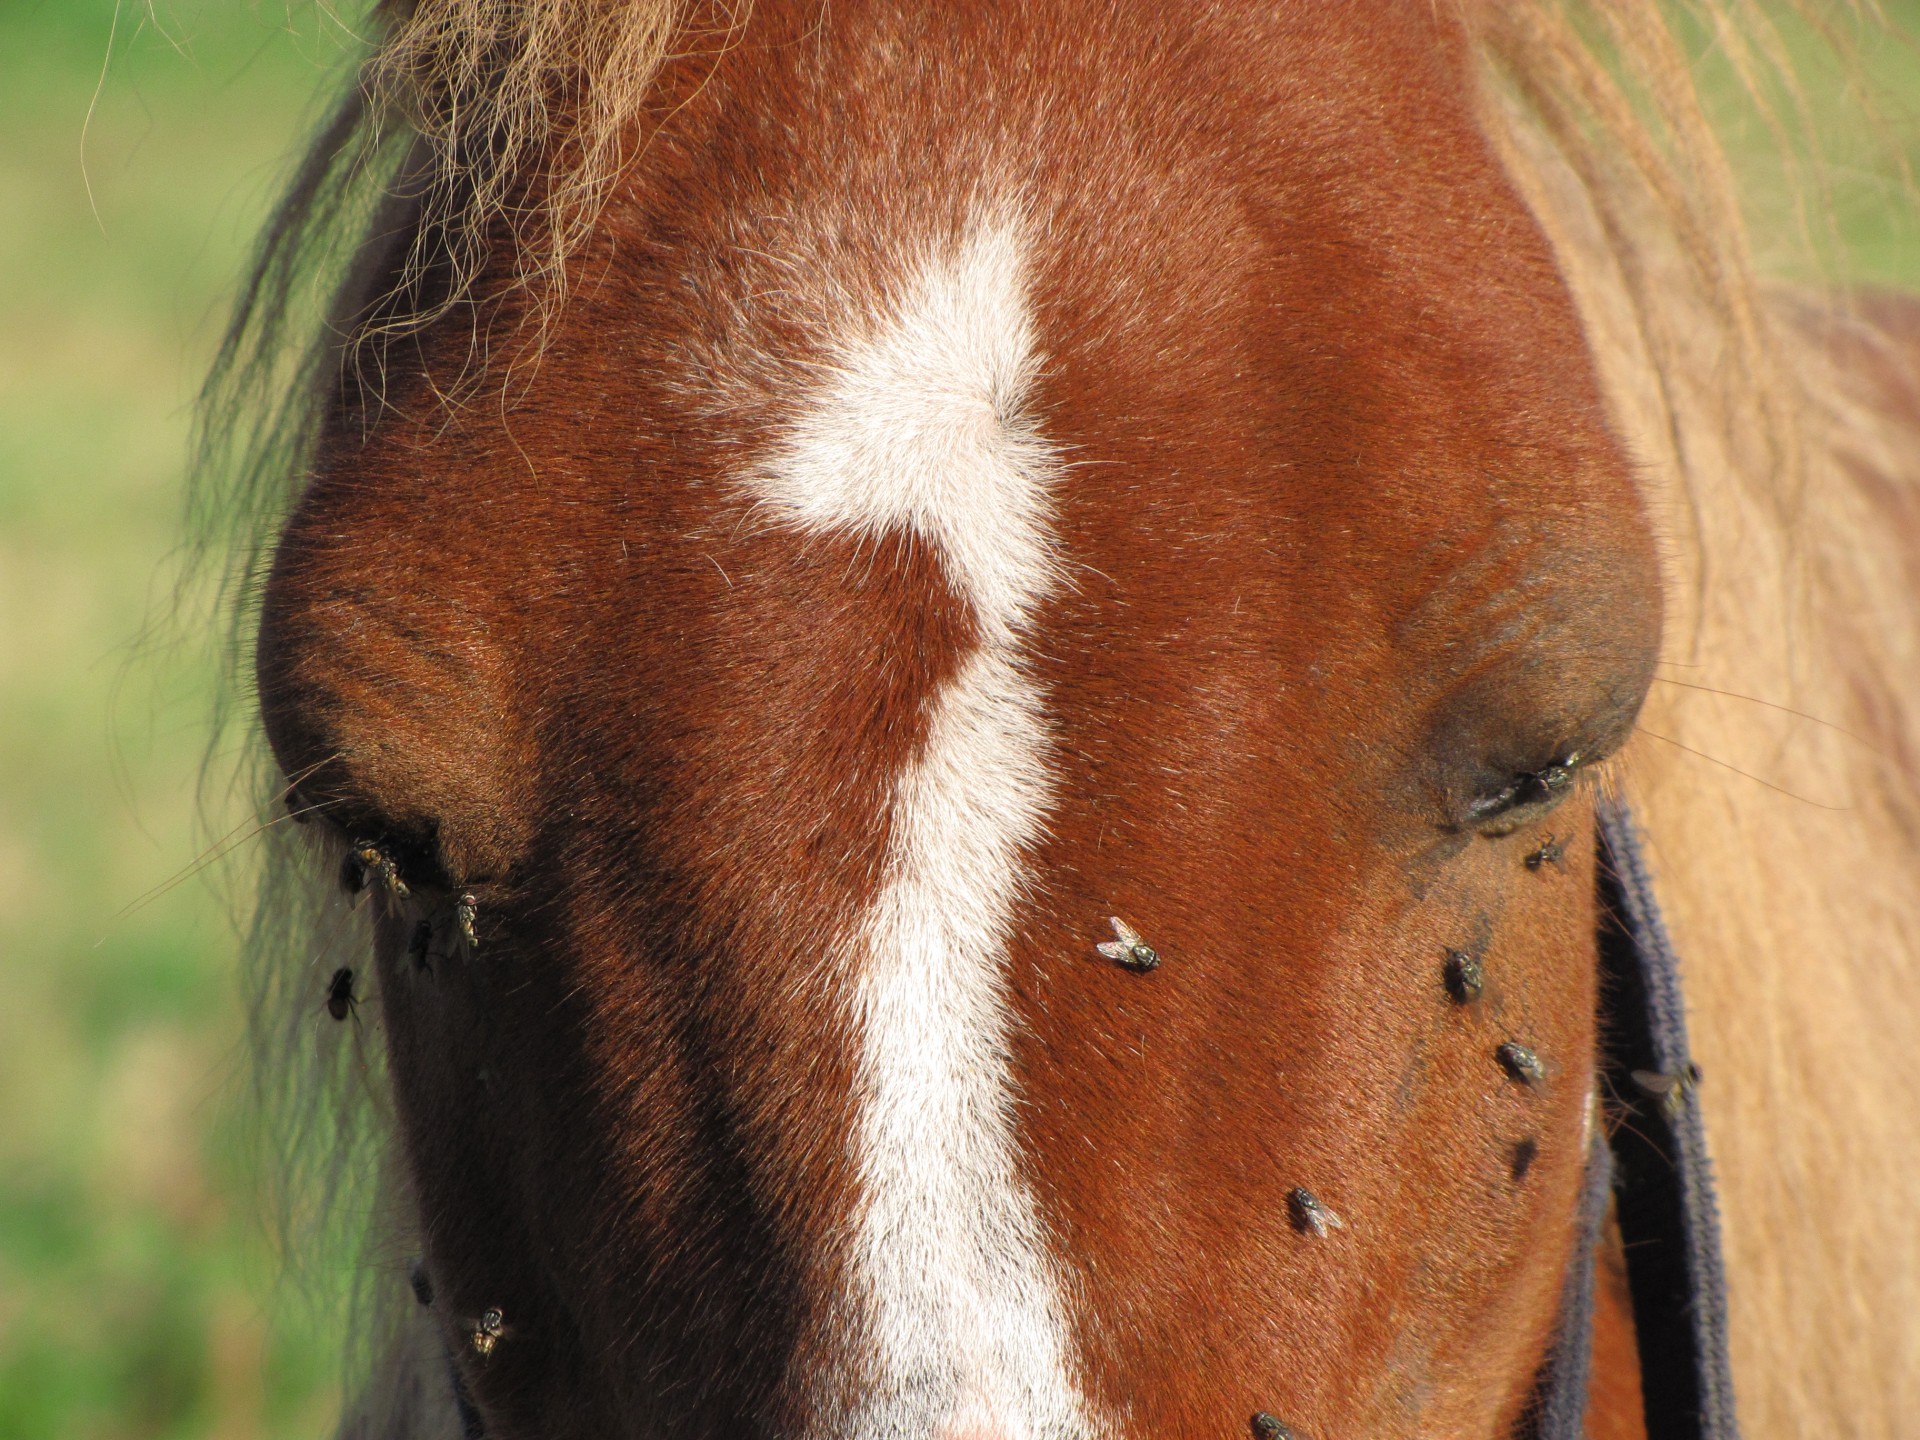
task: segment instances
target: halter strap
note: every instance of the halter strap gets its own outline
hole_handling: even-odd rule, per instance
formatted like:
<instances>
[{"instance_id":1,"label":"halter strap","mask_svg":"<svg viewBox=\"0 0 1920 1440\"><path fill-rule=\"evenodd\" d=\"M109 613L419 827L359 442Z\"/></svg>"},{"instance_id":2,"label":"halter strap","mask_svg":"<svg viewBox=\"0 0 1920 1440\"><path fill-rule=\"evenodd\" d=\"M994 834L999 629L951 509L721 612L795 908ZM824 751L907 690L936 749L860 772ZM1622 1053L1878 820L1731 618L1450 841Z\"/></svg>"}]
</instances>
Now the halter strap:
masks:
<instances>
[{"instance_id":1,"label":"halter strap","mask_svg":"<svg viewBox=\"0 0 1920 1440\"><path fill-rule=\"evenodd\" d=\"M1613 1178L1612 1157L1605 1135L1596 1131L1589 1153L1576 1227L1575 1245L1563 1287L1560 1314L1555 1337L1536 1380L1528 1424L1516 1440L1582 1440L1590 1380L1595 1300L1596 1257L1603 1232Z\"/></svg>"},{"instance_id":2,"label":"halter strap","mask_svg":"<svg viewBox=\"0 0 1920 1440\"><path fill-rule=\"evenodd\" d=\"M1602 993L1611 1016L1606 1077L1617 1095L1635 1098L1632 1124L1618 1126L1612 1138L1617 1216L1627 1257L1649 1440L1738 1440L1727 1339L1727 1304L1717 1207L1701 1109L1695 1103L1665 1104L1641 1093L1631 1079L1635 1069L1680 1076L1691 1066L1678 964L1659 911L1636 829L1624 803L1603 803L1599 811Z\"/></svg>"},{"instance_id":3,"label":"halter strap","mask_svg":"<svg viewBox=\"0 0 1920 1440\"><path fill-rule=\"evenodd\" d=\"M1675 1104L1645 1093L1632 1077L1635 1070L1676 1077L1687 1075L1690 1064L1678 963L1658 908L1636 829L1625 803L1603 798L1597 809L1598 946L1604 1083L1629 1112L1610 1137L1596 1136L1581 1213L1581 1239L1566 1283L1558 1338L1541 1375L1535 1406L1537 1440L1579 1440L1583 1434L1594 1299L1594 1258L1610 1186L1626 1259L1648 1440L1738 1440L1727 1342L1727 1307L1717 1208L1701 1113L1684 1090Z\"/></svg>"}]
</instances>

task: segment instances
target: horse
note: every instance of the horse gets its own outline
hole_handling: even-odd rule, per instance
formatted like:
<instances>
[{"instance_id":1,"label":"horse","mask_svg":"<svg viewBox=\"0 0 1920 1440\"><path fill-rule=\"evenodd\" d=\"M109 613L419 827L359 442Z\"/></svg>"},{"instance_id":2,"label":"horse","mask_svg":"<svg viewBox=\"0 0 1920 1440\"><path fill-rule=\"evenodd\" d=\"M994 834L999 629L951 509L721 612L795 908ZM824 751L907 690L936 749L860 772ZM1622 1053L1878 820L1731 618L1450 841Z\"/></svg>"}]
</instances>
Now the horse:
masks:
<instances>
[{"instance_id":1,"label":"horse","mask_svg":"<svg viewBox=\"0 0 1920 1440\"><path fill-rule=\"evenodd\" d=\"M1778 57L1779 32L1747 9L1464 4L903 3L420 0L377 7L370 50L272 222L213 386L209 451L232 450L245 557L236 595L280 825L255 958L263 1076L286 1149L368 1244L345 1434L967 1440L1544 1435L1542 1378L1577 1331L1575 1423L1597 1438L1693 1433L1655 1404L1621 1224L1591 1207L1606 1137L1683 1107L1710 1135L1723 1232L1727 1350L1746 1433L1900 1435L1920 1402L1914 882L1920 799L1920 308L1762 281L1686 53L1700 24L1743 72ZM1607 1080L1625 1001L1603 971L1626 806L1685 981L1692 1052L1639 1103ZM361 982L356 1025L316 1014L341 969Z\"/></svg>"}]
</instances>

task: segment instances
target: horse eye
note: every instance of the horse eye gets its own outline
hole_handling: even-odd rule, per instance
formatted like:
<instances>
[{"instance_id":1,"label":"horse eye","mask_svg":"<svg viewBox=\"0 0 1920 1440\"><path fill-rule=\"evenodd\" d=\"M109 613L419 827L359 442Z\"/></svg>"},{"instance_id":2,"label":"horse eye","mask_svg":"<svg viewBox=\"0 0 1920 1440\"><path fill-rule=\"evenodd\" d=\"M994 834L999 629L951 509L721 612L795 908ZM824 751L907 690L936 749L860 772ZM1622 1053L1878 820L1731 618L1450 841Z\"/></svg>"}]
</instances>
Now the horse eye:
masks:
<instances>
[{"instance_id":1,"label":"horse eye","mask_svg":"<svg viewBox=\"0 0 1920 1440\"><path fill-rule=\"evenodd\" d=\"M1571 792L1581 758L1576 752L1536 770L1521 772L1500 789L1473 799L1466 808L1470 823L1496 835L1507 833L1523 821L1543 815L1558 805Z\"/></svg>"},{"instance_id":2,"label":"horse eye","mask_svg":"<svg viewBox=\"0 0 1920 1440\"><path fill-rule=\"evenodd\" d=\"M350 894L357 894L371 882L391 896L405 899L412 891L403 873L403 861L393 846L377 839L361 837L351 841L341 869L341 886Z\"/></svg>"},{"instance_id":3,"label":"horse eye","mask_svg":"<svg viewBox=\"0 0 1920 1440\"><path fill-rule=\"evenodd\" d=\"M346 838L345 852L340 863L338 883L346 893L353 896L370 887L396 898L407 899L418 885L437 891L451 888L438 857L431 832L424 837L405 834L380 825L361 825L346 831L329 820L326 825Z\"/></svg>"},{"instance_id":4,"label":"horse eye","mask_svg":"<svg viewBox=\"0 0 1920 1440\"><path fill-rule=\"evenodd\" d=\"M1468 806L1468 817L1476 823L1492 819L1512 808L1517 790L1517 784L1511 784L1497 792L1474 799Z\"/></svg>"}]
</instances>

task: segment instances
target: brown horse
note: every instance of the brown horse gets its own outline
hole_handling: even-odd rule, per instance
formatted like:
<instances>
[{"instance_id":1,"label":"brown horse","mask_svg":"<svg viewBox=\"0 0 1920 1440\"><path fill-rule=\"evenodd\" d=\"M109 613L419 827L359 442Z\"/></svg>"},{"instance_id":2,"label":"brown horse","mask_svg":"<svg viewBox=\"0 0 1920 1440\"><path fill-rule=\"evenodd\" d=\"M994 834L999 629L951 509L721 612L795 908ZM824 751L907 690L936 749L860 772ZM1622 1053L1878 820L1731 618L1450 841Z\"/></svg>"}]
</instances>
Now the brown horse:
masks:
<instances>
[{"instance_id":1,"label":"brown horse","mask_svg":"<svg viewBox=\"0 0 1920 1440\"><path fill-rule=\"evenodd\" d=\"M276 223L230 362L244 389L330 236L351 249L313 393L259 449L298 475L259 602L258 695L286 800L342 882L343 949L365 984L386 1191L374 1240L372 1360L348 1433L965 1440L1526 1434L1576 1246L1592 1137L1621 1117L1597 1078L1610 1001L1596 981L1596 786L1635 801L1691 986L1705 1112L1723 1185L1736 1385L1750 1434L1896 1434L1920 1398L1914 1106L1917 675L1914 331L1758 290L1677 43L1652 7L1625 6L1595 40L1551 7L1051 1L1020 7L763 0L747 18L697 5L420 0L381 11L381 46ZM1643 1434L1632 1319L1603 1259L1588 1424L1594 1436ZM347 1052L361 1028L314 1018L339 959L267 959L275 1005ZM1768 50L1762 21L1714 12L1736 57ZM1699 750L1782 787L1702 768Z\"/></svg>"}]
</instances>

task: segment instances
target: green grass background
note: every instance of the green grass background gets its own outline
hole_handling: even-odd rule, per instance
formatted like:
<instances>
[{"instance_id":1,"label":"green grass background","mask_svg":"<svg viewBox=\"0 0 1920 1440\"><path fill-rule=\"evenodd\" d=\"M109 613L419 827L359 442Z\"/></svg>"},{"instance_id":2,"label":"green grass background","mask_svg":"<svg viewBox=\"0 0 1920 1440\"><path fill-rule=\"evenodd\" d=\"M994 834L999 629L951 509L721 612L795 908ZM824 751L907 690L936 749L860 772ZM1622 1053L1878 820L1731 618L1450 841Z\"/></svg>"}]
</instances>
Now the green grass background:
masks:
<instances>
[{"instance_id":1,"label":"green grass background","mask_svg":"<svg viewBox=\"0 0 1920 1440\"><path fill-rule=\"evenodd\" d=\"M229 893L190 872L206 837L194 811L214 671L200 649L140 644L182 534L182 478L191 400L251 236L343 53L341 28L322 9L276 0L102 0L0 0L0 1437L222 1437L324 1434L333 1411L334 1327L273 1288L277 1269L259 1220L261 1184L234 1118L241 1071L230 894L245 890L247 850L214 871ZM1814 95L1836 164L1835 204L1858 277L1920 284L1920 251L1855 101L1829 83ZM1911 52L1881 46L1870 66L1886 80L1892 136L1920 164L1920 64Z\"/></svg>"},{"instance_id":2,"label":"green grass background","mask_svg":"<svg viewBox=\"0 0 1920 1440\"><path fill-rule=\"evenodd\" d=\"M115 0L0 0L0 1183L0 1437L321 1435L329 1425L334 1336L311 1334L308 1309L277 1297L257 1184L235 1117L242 1081L233 920L211 874L185 879L206 839L195 809L214 669L199 646L142 644L143 625L171 588L170 558L182 538L183 473L191 400L217 337L226 298L290 154L344 50L321 11L246 0ZM223 871L230 888L245 889L245 849Z\"/></svg>"}]
</instances>

